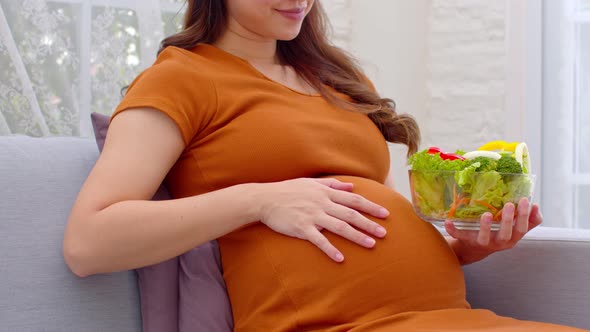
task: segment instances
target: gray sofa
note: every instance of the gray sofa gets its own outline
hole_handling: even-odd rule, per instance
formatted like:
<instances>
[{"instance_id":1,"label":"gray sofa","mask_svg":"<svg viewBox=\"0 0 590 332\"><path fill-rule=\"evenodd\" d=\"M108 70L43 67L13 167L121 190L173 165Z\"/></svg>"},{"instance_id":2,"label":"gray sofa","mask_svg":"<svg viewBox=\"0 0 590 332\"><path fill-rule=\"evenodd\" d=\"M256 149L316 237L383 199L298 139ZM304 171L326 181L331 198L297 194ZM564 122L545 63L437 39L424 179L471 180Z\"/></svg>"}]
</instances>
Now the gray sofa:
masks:
<instances>
[{"instance_id":1,"label":"gray sofa","mask_svg":"<svg viewBox=\"0 0 590 332\"><path fill-rule=\"evenodd\" d=\"M81 279L70 273L62 258L61 245L64 226L72 204L81 185L99 154L94 139L68 138L32 138L20 137L0 137L0 331L141 331L139 298L135 273L127 272L102 275ZM531 233L513 250L496 254L482 262L465 267L469 299L473 307L492 309L500 314L517 318L558 323L590 329L590 231L577 231L543 228Z\"/></svg>"}]
</instances>

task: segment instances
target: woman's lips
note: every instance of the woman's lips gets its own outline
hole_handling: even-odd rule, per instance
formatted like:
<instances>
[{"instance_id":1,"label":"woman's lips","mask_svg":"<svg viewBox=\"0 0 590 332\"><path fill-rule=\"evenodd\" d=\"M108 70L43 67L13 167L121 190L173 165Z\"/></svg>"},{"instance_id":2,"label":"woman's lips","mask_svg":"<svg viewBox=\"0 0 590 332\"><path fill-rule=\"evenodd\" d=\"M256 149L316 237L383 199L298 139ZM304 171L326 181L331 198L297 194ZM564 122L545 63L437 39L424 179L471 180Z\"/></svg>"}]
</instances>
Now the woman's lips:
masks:
<instances>
[{"instance_id":1,"label":"woman's lips","mask_svg":"<svg viewBox=\"0 0 590 332\"><path fill-rule=\"evenodd\" d=\"M294 20L302 20L305 16L305 8L295 8L297 9L277 10L279 9L275 10L285 17Z\"/></svg>"}]
</instances>

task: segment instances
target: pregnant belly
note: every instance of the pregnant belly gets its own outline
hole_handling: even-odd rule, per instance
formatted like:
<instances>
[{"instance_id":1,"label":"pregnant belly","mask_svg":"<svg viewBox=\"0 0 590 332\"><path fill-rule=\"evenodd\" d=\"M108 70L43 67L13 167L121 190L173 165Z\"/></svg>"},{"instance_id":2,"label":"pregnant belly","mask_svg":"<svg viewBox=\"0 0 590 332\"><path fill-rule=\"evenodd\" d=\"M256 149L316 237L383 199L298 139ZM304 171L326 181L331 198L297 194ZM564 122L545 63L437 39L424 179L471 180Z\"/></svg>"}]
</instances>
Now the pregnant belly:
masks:
<instances>
[{"instance_id":1,"label":"pregnant belly","mask_svg":"<svg viewBox=\"0 0 590 332\"><path fill-rule=\"evenodd\" d=\"M391 215L385 219L372 218L388 230L387 237L378 240L374 248L366 249L327 231L323 233L345 256L344 263L335 263L311 243L276 233L259 223L227 235L219 240L225 279L233 311L236 331L257 331L263 329L275 331L302 331L320 330L337 326L347 329L359 324L404 312L468 307L465 297L465 288L462 270L455 256L444 239L436 229L416 216L410 203L402 196L380 183L363 178L340 176L340 180L355 183L355 192L387 208Z\"/></svg>"}]
</instances>

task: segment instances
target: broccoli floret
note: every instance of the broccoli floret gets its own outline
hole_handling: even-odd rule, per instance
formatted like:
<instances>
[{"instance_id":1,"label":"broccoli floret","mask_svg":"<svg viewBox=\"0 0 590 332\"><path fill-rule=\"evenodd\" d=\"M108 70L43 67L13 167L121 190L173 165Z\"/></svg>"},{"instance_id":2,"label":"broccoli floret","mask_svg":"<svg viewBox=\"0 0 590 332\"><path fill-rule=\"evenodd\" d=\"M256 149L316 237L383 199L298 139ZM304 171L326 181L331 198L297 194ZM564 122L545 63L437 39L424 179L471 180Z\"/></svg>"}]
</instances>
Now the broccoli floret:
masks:
<instances>
[{"instance_id":1,"label":"broccoli floret","mask_svg":"<svg viewBox=\"0 0 590 332\"><path fill-rule=\"evenodd\" d=\"M468 162L467 167L476 163L480 164L476 167L475 171L479 172L483 172L492 171L496 170L497 165L496 161L490 158L486 157L477 157L473 159L466 162Z\"/></svg>"},{"instance_id":2,"label":"broccoli floret","mask_svg":"<svg viewBox=\"0 0 590 332\"><path fill-rule=\"evenodd\" d=\"M521 164L512 157L511 156L503 155L497 162L496 172L505 173L522 174L523 170Z\"/></svg>"}]
</instances>

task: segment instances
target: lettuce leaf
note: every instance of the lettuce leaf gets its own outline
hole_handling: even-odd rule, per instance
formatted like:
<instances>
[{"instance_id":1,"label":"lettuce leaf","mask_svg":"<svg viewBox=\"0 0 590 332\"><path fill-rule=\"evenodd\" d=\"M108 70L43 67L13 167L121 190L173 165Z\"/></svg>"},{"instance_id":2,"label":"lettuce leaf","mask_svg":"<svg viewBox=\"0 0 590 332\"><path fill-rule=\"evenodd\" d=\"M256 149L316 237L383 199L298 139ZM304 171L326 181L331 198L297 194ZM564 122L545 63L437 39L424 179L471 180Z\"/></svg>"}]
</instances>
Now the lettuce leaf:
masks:
<instances>
[{"instance_id":1,"label":"lettuce leaf","mask_svg":"<svg viewBox=\"0 0 590 332\"><path fill-rule=\"evenodd\" d=\"M504 175L505 188L504 203L510 202L517 203L523 197L530 197L532 193L533 183L528 176L510 175Z\"/></svg>"},{"instance_id":2,"label":"lettuce leaf","mask_svg":"<svg viewBox=\"0 0 590 332\"><path fill-rule=\"evenodd\" d=\"M427 172L429 171L421 172L420 171L411 173L413 189L417 197L416 198L417 204L421 211L423 213L427 215L442 215L445 210L445 199L444 201L445 183L444 178L439 174L435 172Z\"/></svg>"},{"instance_id":3,"label":"lettuce leaf","mask_svg":"<svg viewBox=\"0 0 590 332\"><path fill-rule=\"evenodd\" d=\"M463 192L471 192L472 188L475 178L475 173L478 167L480 167L480 162L476 162L462 170L455 173L455 182L459 185Z\"/></svg>"},{"instance_id":4,"label":"lettuce leaf","mask_svg":"<svg viewBox=\"0 0 590 332\"><path fill-rule=\"evenodd\" d=\"M483 206L479 205L470 205L463 207L459 207L456 212L455 216L459 218L474 218L478 217L484 213L489 211L489 209Z\"/></svg>"},{"instance_id":5,"label":"lettuce leaf","mask_svg":"<svg viewBox=\"0 0 590 332\"><path fill-rule=\"evenodd\" d=\"M434 154L427 153L427 149L413 154L409 159L407 164L411 165L412 170L417 170L421 171L428 170L433 171L438 170L442 170L453 171L462 170L465 166L465 162L459 159L455 160L443 160L438 153Z\"/></svg>"},{"instance_id":6,"label":"lettuce leaf","mask_svg":"<svg viewBox=\"0 0 590 332\"><path fill-rule=\"evenodd\" d=\"M502 179L502 177L498 172L492 171L493 172L478 173L476 177L474 177L474 184L471 193L471 202L475 204L475 201L483 201L501 210L504 202L504 195L506 191L506 186Z\"/></svg>"}]
</instances>

